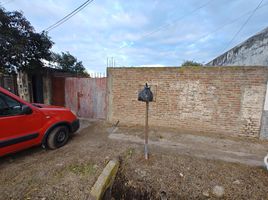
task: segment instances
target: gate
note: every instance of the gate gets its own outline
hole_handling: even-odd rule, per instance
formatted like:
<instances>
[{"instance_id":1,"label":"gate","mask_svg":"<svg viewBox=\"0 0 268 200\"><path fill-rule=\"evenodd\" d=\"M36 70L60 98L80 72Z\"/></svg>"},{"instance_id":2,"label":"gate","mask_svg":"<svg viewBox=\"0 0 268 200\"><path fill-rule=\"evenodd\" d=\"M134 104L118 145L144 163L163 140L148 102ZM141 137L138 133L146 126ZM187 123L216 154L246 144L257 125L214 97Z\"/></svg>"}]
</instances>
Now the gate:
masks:
<instances>
[{"instance_id":1,"label":"gate","mask_svg":"<svg viewBox=\"0 0 268 200\"><path fill-rule=\"evenodd\" d=\"M65 78L65 105L78 115L80 117L100 119L106 119L107 108L106 101L106 86L107 78L106 77L102 78Z\"/></svg>"}]
</instances>

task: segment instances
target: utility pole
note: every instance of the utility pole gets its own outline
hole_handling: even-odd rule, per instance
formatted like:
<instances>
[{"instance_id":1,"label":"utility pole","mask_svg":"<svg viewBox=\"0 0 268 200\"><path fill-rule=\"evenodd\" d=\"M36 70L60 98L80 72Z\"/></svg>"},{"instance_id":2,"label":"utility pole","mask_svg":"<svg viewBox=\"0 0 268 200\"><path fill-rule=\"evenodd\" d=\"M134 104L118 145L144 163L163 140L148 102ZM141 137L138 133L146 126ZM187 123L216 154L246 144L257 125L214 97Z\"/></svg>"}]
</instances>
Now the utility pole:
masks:
<instances>
[{"instance_id":1,"label":"utility pole","mask_svg":"<svg viewBox=\"0 0 268 200\"><path fill-rule=\"evenodd\" d=\"M107 57L107 69L109 67L109 63L108 62L109 62L109 58Z\"/></svg>"}]
</instances>

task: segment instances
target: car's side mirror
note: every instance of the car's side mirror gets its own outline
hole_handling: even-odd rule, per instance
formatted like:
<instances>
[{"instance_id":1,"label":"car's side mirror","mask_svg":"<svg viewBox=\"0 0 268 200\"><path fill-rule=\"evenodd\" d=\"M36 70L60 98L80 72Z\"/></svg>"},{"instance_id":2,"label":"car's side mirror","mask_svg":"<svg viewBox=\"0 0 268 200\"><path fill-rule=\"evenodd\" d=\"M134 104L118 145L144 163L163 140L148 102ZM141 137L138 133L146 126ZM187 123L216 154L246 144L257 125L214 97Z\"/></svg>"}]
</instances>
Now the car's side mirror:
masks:
<instances>
[{"instance_id":1,"label":"car's side mirror","mask_svg":"<svg viewBox=\"0 0 268 200\"><path fill-rule=\"evenodd\" d=\"M32 113L32 109L28 106L26 105L22 105L22 114L24 114L28 115Z\"/></svg>"}]
</instances>

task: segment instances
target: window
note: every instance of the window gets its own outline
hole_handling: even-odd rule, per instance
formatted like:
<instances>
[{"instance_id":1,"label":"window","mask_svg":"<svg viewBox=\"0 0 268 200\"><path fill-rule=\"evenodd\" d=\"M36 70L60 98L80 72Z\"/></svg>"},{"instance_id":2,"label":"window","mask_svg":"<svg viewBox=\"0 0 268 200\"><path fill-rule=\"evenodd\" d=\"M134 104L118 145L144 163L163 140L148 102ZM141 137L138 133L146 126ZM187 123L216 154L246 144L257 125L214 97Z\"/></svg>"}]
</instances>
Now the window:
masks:
<instances>
[{"instance_id":1,"label":"window","mask_svg":"<svg viewBox=\"0 0 268 200\"><path fill-rule=\"evenodd\" d=\"M9 116L21 114L22 108L21 110L22 106L21 103L6 95L0 92L0 117L7 116Z\"/></svg>"},{"instance_id":2,"label":"window","mask_svg":"<svg viewBox=\"0 0 268 200\"><path fill-rule=\"evenodd\" d=\"M1 110L5 108L5 104L6 105L4 101L0 98L0 108Z\"/></svg>"}]
</instances>

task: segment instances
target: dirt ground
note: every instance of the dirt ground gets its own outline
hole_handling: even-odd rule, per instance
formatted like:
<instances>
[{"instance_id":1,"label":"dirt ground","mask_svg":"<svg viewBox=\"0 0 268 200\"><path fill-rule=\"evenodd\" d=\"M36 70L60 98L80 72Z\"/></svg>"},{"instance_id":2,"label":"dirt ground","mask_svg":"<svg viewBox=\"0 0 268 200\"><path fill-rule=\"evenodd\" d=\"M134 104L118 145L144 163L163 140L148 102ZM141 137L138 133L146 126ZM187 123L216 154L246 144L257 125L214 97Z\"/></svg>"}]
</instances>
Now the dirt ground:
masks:
<instances>
[{"instance_id":1,"label":"dirt ground","mask_svg":"<svg viewBox=\"0 0 268 200\"><path fill-rule=\"evenodd\" d=\"M89 193L91 188L107 162L111 159L119 156L121 161L121 166L113 190L114 199L162 199L196 199L216 199L213 189L216 185L224 189L222 199L268 199L268 171L263 167L250 166L245 164L228 162L211 158L209 159L195 155L196 151L180 154L178 148L169 148L156 145L150 145L150 157L148 162L143 159L143 145L138 142L128 140L110 139L108 135L117 134L125 134L134 135L139 132L142 133L142 127L125 127L119 124L117 132L112 133L111 124L100 121L93 121L88 124L89 126L73 136L67 145L57 150L51 151L37 147L4 157L0 159L0 199L38 199L42 200L55 199L90 199ZM173 137L167 137L162 129L155 130L155 134L151 134L150 141L163 140L171 140ZM265 147L267 147L267 143L254 140L249 142L260 148L256 152L263 152ZM241 141L248 143L247 138ZM237 143L238 139L231 139L233 141ZM211 149L212 155L215 150ZM157 140L155 135L159 135ZM252 151L248 153L256 153Z\"/></svg>"}]
</instances>

